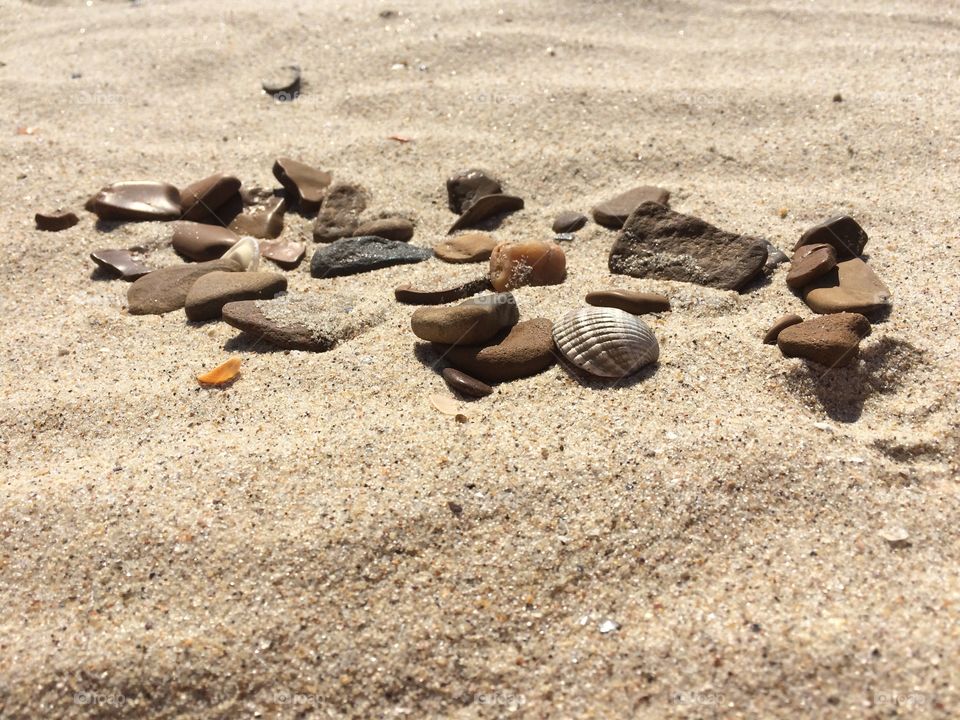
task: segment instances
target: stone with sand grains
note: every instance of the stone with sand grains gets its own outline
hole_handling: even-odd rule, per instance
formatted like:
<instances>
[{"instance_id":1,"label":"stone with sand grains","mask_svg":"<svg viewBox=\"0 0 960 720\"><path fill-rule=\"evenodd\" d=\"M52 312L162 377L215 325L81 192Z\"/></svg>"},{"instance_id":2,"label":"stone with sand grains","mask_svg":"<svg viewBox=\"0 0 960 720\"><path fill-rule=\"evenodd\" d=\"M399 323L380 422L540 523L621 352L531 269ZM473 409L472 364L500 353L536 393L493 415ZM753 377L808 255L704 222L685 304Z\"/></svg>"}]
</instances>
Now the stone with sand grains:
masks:
<instances>
[{"instance_id":1,"label":"stone with sand grains","mask_svg":"<svg viewBox=\"0 0 960 720\"><path fill-rule=\"evenodd\" d=\"M342 238L355 236L360 223L360 216L367 207L368 193L362 186L350 183L338 183L328 190L316 219L313 234L315 242L332 242Z\"/></svg>"},{"instance_id":2,"label":"stone with sand grains","mask_svg":"<svg viewBox=\"0 0 960 720\"><path fill-rule=\"evenodd\" d=\"M645 202L636 209L627 220L610 253L609 268L611 272L637 277L689 282L725 290L740 290L759 275L767 258L767 247L761 239L724 231L698 218L678 213L654 202Z\"/></svg>"},{"instance_id":3,"label":"stone with sand grains","mask_svg":"<svg viewBox=\"0 0 960 720\"><path fill-rule=\"evenodd\" d=\"M367 236L341 239L319 248L315 251L311 261L311 273L313 277L332 277L360 273L400 264L418 263L431 257L432 253L429 249L418 247L405 242L393 241L378 237Z\"/></svg>"},{"instance_id":4,"label":"stone with sand grains","mask_svg":"<svg viewBox=\"0 0 960 720\"><path fill-rule=\"evenodd\" d=\"M222 320L239 329L258 343L262 341L276 348L320 352L327 351L381 323L384 318L384 310L372 301L339 294L287 295L271 300L249 300L229 303L222 308Z\"/></svg>"}]
</instances>

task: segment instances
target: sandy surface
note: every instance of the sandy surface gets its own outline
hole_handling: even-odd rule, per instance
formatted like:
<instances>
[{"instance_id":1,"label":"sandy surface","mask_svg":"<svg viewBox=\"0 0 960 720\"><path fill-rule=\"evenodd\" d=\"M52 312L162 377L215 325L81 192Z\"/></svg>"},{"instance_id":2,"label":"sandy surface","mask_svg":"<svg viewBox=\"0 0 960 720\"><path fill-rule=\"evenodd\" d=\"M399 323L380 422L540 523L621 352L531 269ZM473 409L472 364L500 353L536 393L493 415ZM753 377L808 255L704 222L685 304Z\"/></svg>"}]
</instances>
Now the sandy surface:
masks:
<instances>
[{"instance_id":1,"label":"sandy surface","mask_svg":"<svg viewBox=\"0 0 960 720\"><path fill-rule=\"evenodd\" d=\"M957 298L960 294L957 189L960 185L960 4L943 0L842 2L455 2L270 2L67 2L0 2L2 365L0 525L0 715L7 717L803 717L956 717L960 706ZM804 228L837 211L850 212L869 230L869 261L894 292L895 309L862 345L862 362L827 373L759 342L768 324L787 310L810 315L784 284L785 267L746 294L610 275L605 260L615 235L591 223L569 248L566 284L517 291L522 318L557 318L590 290L610 286L664 292L674 310L651 322L663 345L659 367L620 387L581 383L558 366L464 406L465 425L432 409L428 397L449 392L408 329L410 309L392 301L392 287L468 279L478 268L435 261L320 282L305 267L289 274L291 291L351 293L382 300L386 322L328 354L270 352L244 345L226 325L125 314L126 283L91 279L91 249L145 245L154 266L180 262L169 248L170 225L143 222L99 233L91 215L59 235L34 231L32 213L61 204L76 208L105 182L144 177L184 184L220 169L271 186L271 163L281 153L301 158L370 188L374 210L399 210L417 217L416 245L436 243L454 217L445 206L444 177L465 165L486 165L528 203L497 230L501 238L544 238L556 211L581 210L638 182L670 188L674 208L789 249ZM294 104L275 104L258 90L266 70L293 60L304 67L304 95ZM201 390L193 378L233 353L244 356L243 377L227 390ZM906 528L912 545L892 549L880 535L887 525ZM287 237L310 236L310 221L288 214Z\"/></svg>"}]
</instances>

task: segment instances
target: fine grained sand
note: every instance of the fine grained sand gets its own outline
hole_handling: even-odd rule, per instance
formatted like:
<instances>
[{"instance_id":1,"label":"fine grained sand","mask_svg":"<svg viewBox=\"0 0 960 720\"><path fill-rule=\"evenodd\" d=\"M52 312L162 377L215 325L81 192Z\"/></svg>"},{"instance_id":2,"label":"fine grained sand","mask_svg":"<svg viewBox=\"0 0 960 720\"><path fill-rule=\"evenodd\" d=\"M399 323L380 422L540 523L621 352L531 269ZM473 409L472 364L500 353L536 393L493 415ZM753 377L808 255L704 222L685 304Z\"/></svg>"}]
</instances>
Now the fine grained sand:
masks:
<instances>
[{"instance_id":1,"label":"fine grained sand","mask_svg":"<svg viewBox=\"0 0 960 720\"><path fill-rule=\"evenodd\" d=\"M7 717L599 717L955 717L960 708L957 298L960 293L957 192L960 182L960 6L955 2L724 2L412 2L4 2L0 3L2 337L0 715ZM128 224L100 233L89 213L69 232L35 232L31 214L60 204L75 208L103 183L149 177L182 185L220 169L271 187L271 161L284 153L368 186L376 209L411 212L418 222L415 244L434 244L454 218L445 206L444 177L461 166L485 165L528 203L497 230L502 239L545 238L555 212L581 209L640 182L670 188L675 208L790 249L803 229L837 211L852 213L870 233L869 261L894 292L895 309L862 345L863 361L828 373L760 343L765 328L783 312L809 313L784 285L785 268L746 294L608 275L605 258L615 235L591 223L568 248L569 278L562 286L518 290L522 318L557 318L590 290L611 286L666 293L674 310L651 322L662 343L660 366L618 387L580 382L558 367L463 406L465 425L433 409L428 396L449 392L408 329L411 308L394 303L391 289L402 281L424 286L468 279L478 268L429 262L323 281L311 279L306 264L289 275L291 291L382 297L386 322L328 354L270 352L243 342L223 323L188 325L181 313L137 318L124 312L126 282L91 279L91 249L145 245L154 266L180 262L169 248L169 224ZM304 66L304 96L278 105L258 91L261 75L291 61ZM244 357L242 378L227 390L201 390L194 377L233 354ZM887 525L906 528L912 545L893 549L881 536ZM287 237L310 236L310 221L288 214Z\"/></svg>"}]
</instances>

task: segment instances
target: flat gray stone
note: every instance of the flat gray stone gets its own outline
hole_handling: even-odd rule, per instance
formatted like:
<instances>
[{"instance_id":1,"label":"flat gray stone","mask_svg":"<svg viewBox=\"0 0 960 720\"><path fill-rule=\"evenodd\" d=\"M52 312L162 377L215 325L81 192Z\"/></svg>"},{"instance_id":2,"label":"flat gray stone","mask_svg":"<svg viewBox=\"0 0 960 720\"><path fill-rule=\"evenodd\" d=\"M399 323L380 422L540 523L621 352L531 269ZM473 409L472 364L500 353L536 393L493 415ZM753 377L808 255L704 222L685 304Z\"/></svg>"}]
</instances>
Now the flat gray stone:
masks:
<instances>
[{"instance_id":1,"label":"flat gray stone","mask_svg":"<svg viewBox=\"0 0 960 720\"><path fill-rule=\"evenodd\" d=\"M223 306L230 302L245 300L268 299L287 289L287 278L281 274L270 272L230 272L216 271L207 274L197 280L189 290L185 303L185 312L189 320L195 321L220 319Z\"/></svg>"},{"instance_id":2,"label":"flat gray stone","mask_svg":"<svg viewBox=\"0 0 960 720\"><path fill-rule=\"evenodd\" d=\"M363 236L338 240L315 251L311 261L311 276L316 277L332 277L360 273L400 264L418 263L432 256L432 250L411 245L405 242L389 240L373 236Z\"/></svg>"}]
</instances>

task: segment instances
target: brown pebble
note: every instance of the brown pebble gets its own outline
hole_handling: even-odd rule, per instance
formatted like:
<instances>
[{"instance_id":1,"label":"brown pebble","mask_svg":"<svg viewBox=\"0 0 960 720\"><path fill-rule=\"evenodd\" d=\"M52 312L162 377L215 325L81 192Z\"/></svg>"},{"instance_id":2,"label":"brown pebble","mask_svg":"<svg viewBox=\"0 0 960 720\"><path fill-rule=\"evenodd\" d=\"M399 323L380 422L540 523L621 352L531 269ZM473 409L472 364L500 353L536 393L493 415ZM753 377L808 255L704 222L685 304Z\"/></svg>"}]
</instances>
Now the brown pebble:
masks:
<instances>
[{"instance_id":1,"label":"brown pebble","mask_svg":"<svg viewBox=\"0 0 960 720\"><path fill-rule=\"evenodd\" d=\"M331 173L322 171L298 161L285 157L280 157L275 162L273 168L273 174L285 189L289 204L305 212L313 212L318 210L332 179Z\"/></svg>"},{"instance_id":2,"label":"brown pebble","mask_svg":"<svg viewBox=\"0 0 960 720\"><path fill-rule=\"evenodd\" d=\"M595 306L618 308L626 312L638 315L649 313L670 311L670 301L666 296L656 293L647 293L616 289L590 292L586 295L585 299L588 304Z\"/></svg>"},{"instance_id":3,"label":"brown pebble","mask_svg":"<svg viewBox=\"0 0 960 720\"><path fill-rule=\"evenodd\" d=\"M262 206L250 213L237 214L229 225L229 229L238 235L244 236L250 236L260 239L275 239L281 235L284 225L284 214L286 210L286 202L284 198L276 197L270 199Z\"/></svg>"},{"instance_id":4,"label":"brown pebble","mask_svg":"<svg viewBox=\"0 0 960 720\"><path fill-rule=\"evenodd\" d=\"M355 236L375 236L397 241L406 242L412 238L414 233L414 225L410 220L400 217L386 217L363 222L353 232Z\"/></svg>"},{"instance_id":5,"label":"brown pebble","mask_svg":"<svg viewBox=\"0 0 960 720\"><path fill-rule=\"evenodd\" d=\"M201 262L219 258L239 241L239 236L230 229L216 225L193 222L182 221L175 223L172 239L172 246L177 253L192 260Z\"/></svg>"},{"instance_id":6,"label":"brown pebble","mask_svg":"<svg viewBox=\"0 0 960 720\"><path fill-rule=\"evenodd\" d=\"M493 388L485 383L462 372L454 368L449 367L442 370L442 375L450 389L463 395L471 397L483 397L492 394Z\"/></svg>"},{"instance_id":7,"label":"brown pebble","mask_svg":"<svg viewBox=\"0 0 960 720\"><path fill-rule=\"evenodd\" d=\"M494 249L490 259L490 282L497 292L528 286L552 285L562 283L566 274L566 260L564 252L558 244L538 241L531 241L522 243L501 243Z\"/></svg>"},{"instance_id":8,"label":"brown pebble","mask_svg":"<svg viewBox=\"0 0 960 720\"><path fill-rule=\"evenodd\" d=\"M847 215L840 215L828 219L810 228L804 232L794 248L796 250L805 245L825 243L834 247L838 261L861 256L864 248L868 241L868 235L855 219Z\"/></svg>"},{"instance_id":9,"label":"brown pebble","mask_svg":"<svg viewBox=\"0 0 960 720\"><path fill-rule=\"evenodd\" d=\"M72 227L78 223L79 219L77 215L71 211L58 210L50 212L40 212L35 214L35 225L38 230L53 232L58 232Z\"/></svg>"},{"instance_id":10,"label":"brown pebble","mask_svg":"<svg viewBox=\"0 0 960 720\"><path fill-rule=\"evenodd\" d=\"M132 181L115 183L101 189L98 194L89 200L86 207L103 221L148 221L177 219L181 214L180 195L177 188L167 183L150 181Z\"/></svg>"},{"instance_id":11,"label":"brown pebble","mask_svg":"<svg viewBox=\"0 0 960 720\"><path fill-rule=\"evenodd\" d=\"M472 346L456 346L436 345L437 350L453 365L464 372L488 382L502 382L540 373L556 361L555 349L552 333L553 324L549 319L537 318L518 323L484 345Z\"/></svg>"},{"instance_id":12,"label":"brown pebble","mask_svg":"<svg viewBox=\"0 0 960 720\"><path fill-rule=\"evenodd\" d=\"M292 269L298 266L305 254L305 243L290 240L278 239L276 240L265 240L259 243L261 257L272 261L284 269Z\"/></svg>"},{"instance_id":13,"label":"brown pebble","mask_svg":"<svg viewBox=\"0 0 960 720\"><path fill-rule=\"evenodd\" d=\"M822 313L850 312L868 314L883 310L891 305L891 294L889 289L866 263L858 257L848 260L838 262L834 269L813 281L803 289L804 302L815 312Z\"/></svg>"},{"instance_id":14,"label":"brown pebble","mask_svg":"<svg viewBox=\"0 0 960 720\"><path fill-rule=\"evenodd\" d=\"M226 225L230 219L221 215L218 210L232 199L237 199L242 182L237 177L218 173L188 185L180 190L180 201L182 209L181 219L187 221Z\"/></svg>"},{"instance_id":15,"label":"brown pebble","mask_svg":"<svg viewBox=\"0 0 960 720\"><path fill-rule=\"evenodd\" d=\"M152 268L147 267L136 260L126 250L112 249L101 249L93 251L90 255L91 259L100 267L123 279L131 282L151 272Z\"/></svg>"},{"instance_id":16,"label":"brown pebble","mask_svg":"<svg viewBox=\"0 0 960 720\"><path fill-rule=\"evenodd\" d=\"M460 285L445 289L437 290L429 290L417 289L408 284L404 284L395 288L394 292L396 301L406 304L421 305L438 305L457 301L487 290L492 289L488 277L484 276L466 282Z\"/></svg>"},{"instance_id":17,"label":"brown pebble","mask_svg":"<svg viewBox=\"0 0 960 720\"><path fill-rule=\"evenodd\" d=\"M583 228L588 219L584 214L572 211L564 211L557 215L552 225L553 232L562 234L573 233Z\"/></svg>"},{"instance_id":18,"label":"brown pebble","mask_svg":"<svg viewBox=\"0 0 960 720\"><path fill-rule=\"evenodd\" d=\"M776 344L780 332L786 328L804 321L799 315L792 313L791 312L780 317L767 331L763 339L763 344Z\"/></svg>"},{"instance_id":19,"label":"brown pebble","mask_svg":"<svg viewBox=\"0 0 960 720\"><path fill-rule=\"evenodd\" d=\"M461 263L480 262L488 260L493 250L500 243L492 235L482 232L466 232L442 241L436 244L433 249L436 256L443 261L451 263Z\"/></svg>"},{"instance_id":20,"label":"brown pebble","mask_svg":"<svg viewBox=\"0 0 960 720\"><path fill-rule=\"evenodd\" d=\"M666 206L669 201L670 194L667 190L652 186L639 186L620 194L601 203L594 207L592 211L595 222L610 229L620 229L635 209L645 202L653 202Z\"/></svg>"},{"instance_id":21,"label":"brown pebble","mask_svg":"<svg viewBox=\"0 0 960 720\"><path fill-rule=\"evenodd\" d=\"M814 318L783 329L778 336L777 344L784 356L804 358L828 367L844 367L858 357L860 340L868 335L872 329L869 322L862 314L841 312Z\"/></svg>"},{"instance_id":22,"label":"brown pebble","mask_svg":"<svg viewBox=\"0 0 960 720\"><path fill-rule=\"evenodd\" d=\"M456 231L475 226L491 217L519 210L524 207L524 201L521 197L503 194L494 194L477 198L464 212L450 228L447 234L452 234Z\"/></svg>"},{"instance_id":23,"label":"brown pebble","mask_svg":"<svg viewBox=\"0 0 960 720\"><path fill-rule=\"evenodd\" d=\"M825 244L804 245L795 252L789 273L786 277L786 284L793 289L799 289L833 269L837 263L836 253L832 246Z\"/></svg>"},{"instance_id":24,"label":"brown pebble","mask_svg":"<svg viewBox=\"0 0 960 720\"><path fill-rule=\"evenodd\" d=\"M448 205L451 211L458 214L464 213L481 197L502 192L501 183L483 170L475 168L461 171L448 178L446 182L448 197Z\"/></svg>"}]
</instances>

